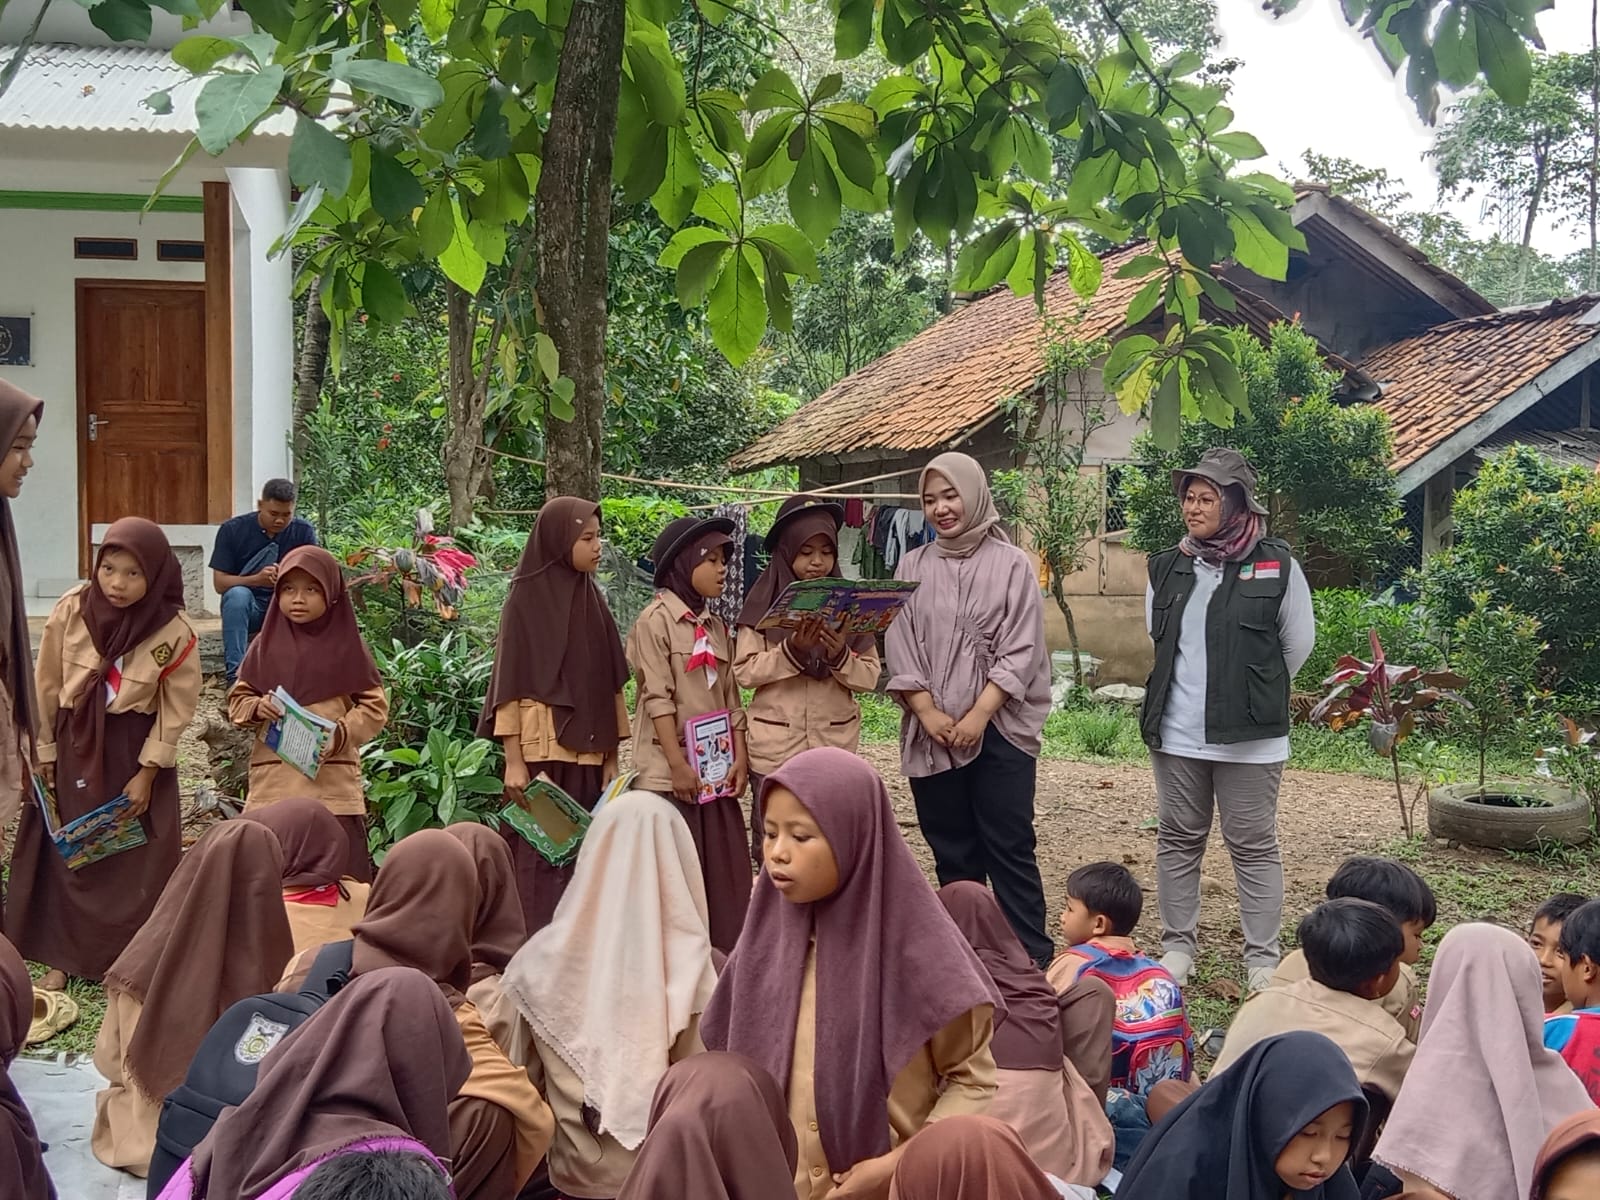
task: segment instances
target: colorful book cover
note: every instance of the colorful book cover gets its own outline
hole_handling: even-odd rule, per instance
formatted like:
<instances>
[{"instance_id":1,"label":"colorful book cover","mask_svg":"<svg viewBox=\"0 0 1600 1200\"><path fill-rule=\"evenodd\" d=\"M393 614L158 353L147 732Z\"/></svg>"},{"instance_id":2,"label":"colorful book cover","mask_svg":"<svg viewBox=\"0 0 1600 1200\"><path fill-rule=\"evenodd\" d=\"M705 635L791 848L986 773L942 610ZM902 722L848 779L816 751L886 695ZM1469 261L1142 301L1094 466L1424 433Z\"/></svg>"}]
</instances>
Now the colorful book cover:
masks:
<instances>
[{"instance_id":1,"label":"colorful book cover","mask_svg":"<svg viewBox=\"0 0 1600 1200\"><path fill-rule=\"evenodd\" d=\"M284 709L284 715L269 723L264 736L265 745L284 761L309 778L315 778L331 746L336 727L335 723L301 706L280 687L271 694Z\"/></svg>"},{"instance_id":2,"label":"colorful book cover","mask_svg":"<svg viewBox=\"0 0 1600 1200\"><path fill-rule=\"evenodd\" d=\"M775 628L796 628L806 619L820 617L834 628L847 635L878 634L885 631L919 584L915 580L846 581L836 578L792 582L756 626L760 630Z\"/></svg>"},{"instance_id":3,"label":"colorful book cover","mask_svg":"<svg viewBox=\"0 0 1600 1200\"><path fill-rule=\"evenodd\" d=\"M127 813L131 802L126 794L122 794L89 812L61 826L55 797L41 779L33 777L35 798L44 819L46 831L69 870L77 870L84 866L146 844L147 837L141 822Z\"/></svg>"},{"instance_id":4,"label":"colorful book cover","mask_svg":"<svg viewBox=\"0 0 1600 1200\"><path fill-rule=\"evenodd\" d=\"M735 759L731 714L726 710L719 711L692 718L685 725L685 747L689 763L695 770L700 782L697 800L702 804L733 795L732 778Z\"/></svg>"},{"instance_id":5,"label":"colorful book cover","mask_svg":"<svg viewBox=\"0 0 1600 1200\"><path fill-rule=\"evenodd\" d=\"M596 818L607 804L633 788L638 775L636 771L620 772L603 790L595 806L589 813L591 821Z\"/></svg>"},{"instance_id":6,"label":"colorful book cover","mask_svg":"<svg viewBox=\"0 0 1600 1200\"><path fill-rule=\"evenodd\" d=\"M552 866L565 866L574 861L592 819L592 815L544 775L540 775L523 791L526 804L510 803L498 814Z\"/></svg>"}]
</instances>

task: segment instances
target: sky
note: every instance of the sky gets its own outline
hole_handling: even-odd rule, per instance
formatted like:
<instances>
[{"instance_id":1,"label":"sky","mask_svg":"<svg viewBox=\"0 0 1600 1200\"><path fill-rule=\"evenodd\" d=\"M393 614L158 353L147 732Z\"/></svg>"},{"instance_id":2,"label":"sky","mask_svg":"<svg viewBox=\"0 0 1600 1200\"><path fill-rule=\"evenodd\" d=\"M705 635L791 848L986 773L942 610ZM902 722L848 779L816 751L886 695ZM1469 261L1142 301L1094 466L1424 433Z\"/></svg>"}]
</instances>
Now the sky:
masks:
<instances>
[{"instance_id":1,"label":"sky","mask_svg":"<svg viewBox=\"0 0 1600 1200\"><path fill-rule=\"evenodd\" d=\"M1235 73L1230 103L1237 115L1234 127L1255 133L1269 153L1262 167L1296 176L1305 148L1385 168L1408 186L1414 208L1435 206L1438 180L1424 156L1432 140L1405 92L1402 79L1391 75L1374 47L1344 23L1338 0L1302 0L1291 16L1275 19L1261 10L1259 0L1217 0L1224 55L1244 60ZM1558 0L1555 8L1541 15L1538 22L1548 50L1588 52L1590 7L1588 0ZM1588 233L1543 222L1533 238L1539 248L1558 255L1578 248ZM1494 232L1495 222L1482 219L1478 198L1444 205L1484 236Z\"/></svg>"}]
</instances>

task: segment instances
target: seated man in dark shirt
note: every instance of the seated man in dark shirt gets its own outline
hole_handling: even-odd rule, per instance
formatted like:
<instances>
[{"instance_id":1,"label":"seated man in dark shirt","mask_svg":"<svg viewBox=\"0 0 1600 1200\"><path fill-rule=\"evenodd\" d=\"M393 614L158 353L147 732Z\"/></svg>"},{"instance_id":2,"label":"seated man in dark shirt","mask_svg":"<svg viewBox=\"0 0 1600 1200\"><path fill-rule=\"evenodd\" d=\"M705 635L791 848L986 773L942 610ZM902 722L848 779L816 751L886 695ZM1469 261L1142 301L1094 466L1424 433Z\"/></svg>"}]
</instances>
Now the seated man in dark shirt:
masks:
<instances>
[{"instance_id":1,"label":"seated man in dark shirt","mask_svg":"<svg viewBox=\"0 0 1600 1200\"><path fill-rule=\"evenodd\" d=\"M294 516L297 489L289 479L271 479L265 484L255 512L233 517L219 527L210 561L215 589L221 596L225 664L228 684L232 686L252 635L259 630L272 598L280 559L292 549L318 543L312 524Z\"/></svg>"}]
</instances>

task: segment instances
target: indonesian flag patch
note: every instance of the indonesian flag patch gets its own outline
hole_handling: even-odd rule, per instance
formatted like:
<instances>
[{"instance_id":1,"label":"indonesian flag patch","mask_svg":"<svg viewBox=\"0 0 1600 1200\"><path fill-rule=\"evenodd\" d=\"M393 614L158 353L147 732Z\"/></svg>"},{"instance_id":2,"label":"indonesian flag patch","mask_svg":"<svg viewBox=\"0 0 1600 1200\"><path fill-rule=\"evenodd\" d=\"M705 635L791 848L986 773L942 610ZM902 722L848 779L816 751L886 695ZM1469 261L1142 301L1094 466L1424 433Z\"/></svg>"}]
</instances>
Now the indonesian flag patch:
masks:
<instances>
[{"instance_id":1,"label":"indonesian flag patch","mask_svg":"<svg viewBox=\"0 0 1600 1200\"><path fill-rule=\"evenodd\" d=\"M1247 563L1240 566L1238 577L1241 581L1246 581L1266 579L1277 579L1281 577L1281 562L1277 560L1271 560L1254 563Z\"/></svg>"}]
</instances>

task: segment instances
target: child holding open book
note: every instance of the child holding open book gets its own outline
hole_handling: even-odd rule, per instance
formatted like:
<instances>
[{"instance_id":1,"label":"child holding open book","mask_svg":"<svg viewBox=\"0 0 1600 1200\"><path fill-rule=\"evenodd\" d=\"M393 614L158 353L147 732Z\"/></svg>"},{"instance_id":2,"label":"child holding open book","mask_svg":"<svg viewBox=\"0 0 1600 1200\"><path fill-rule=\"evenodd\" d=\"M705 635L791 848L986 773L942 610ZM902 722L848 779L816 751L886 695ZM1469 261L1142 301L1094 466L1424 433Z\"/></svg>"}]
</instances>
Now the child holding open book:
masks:
<instances>
[{"instance_id":1,"label":"child holding open book","mask_svg":"<svg viewBox=\"0 0 1600 1200\"><path fill-rule=\"evenodd\" d=\"M626 654L638 683L633 738L637 786L674 800L692 833L701 862L706 891L712 945L725 953L731 950L743 924L752 884L743 814L739 801L746 783L745 719L726 626L709 611L708 601L722 593L733 524L728 519L682 517L666 525L651 552L657 595L643 610L628 636ZM732 763L718 795L701 800L701 774L689 760L685 729L698 719L724 713Z\"/></svg>"},{"instance_id":2,"label":"child holding open book","mask_svg":"<svg viewBox=\"0 0 1600 1200\"><path fill-rule=\"evenodd\" d=\"M293 796L315 797L339 819L350 848L348 874L362 882L371 882L372 866L367 844L364 791L359 757L361 747L383 729L390 709L375 662L362 638L337 559L321 547L307 546L291 550L280 562L273 603L240 668L238 681L228 695L229 718L238 726L258 728L249 771L247 811ZM282 758L269 742L286 716L284 698L330 725L327 744L310 774Z\"/></svg>"}]
</instances>

